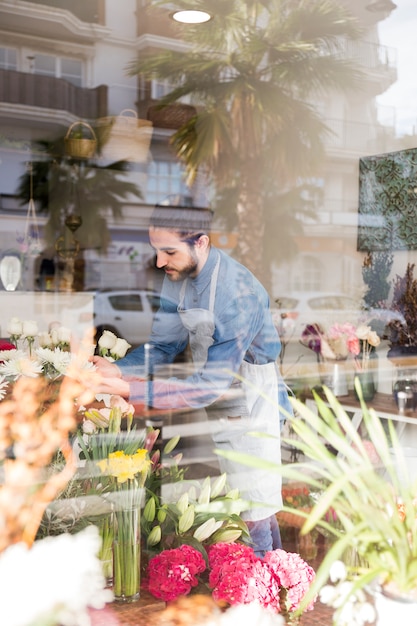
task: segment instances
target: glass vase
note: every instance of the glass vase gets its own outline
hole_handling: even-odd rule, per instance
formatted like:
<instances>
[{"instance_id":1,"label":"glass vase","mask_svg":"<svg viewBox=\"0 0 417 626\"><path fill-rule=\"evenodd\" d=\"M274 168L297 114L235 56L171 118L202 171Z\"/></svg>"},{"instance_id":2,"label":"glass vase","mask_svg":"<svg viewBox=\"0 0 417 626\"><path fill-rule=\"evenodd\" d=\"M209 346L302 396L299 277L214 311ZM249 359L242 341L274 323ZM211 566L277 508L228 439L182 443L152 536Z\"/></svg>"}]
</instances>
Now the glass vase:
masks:
<instances>
[{"instance_id":1,"label":"glass vase","mask_svg":"<svg viewBox=\"0 0 417 626\"><path fill-rule=\"evenodd\" d=\"M98 555L102 563L103 571L106 581L106 586L112 586L113 580L113 550L114 526L113 513L102 515L96 524L99 530L101 541L101 547Z\"/></svg>"},{"instance_id":2,"label":"glass vase","mask_svg":"<svg viewBox=\"0 0 417 626\"><path fill-rule=\"evenodd\" d=\"M115 512L115 524L113 546L113 591L115 600L122 602L132 602L140 598L140 593L140 506L134 506L123 508Z\"/></svg>"},{"instance_id":3,"label":"glass vase","mask_svg":"<svg viewBox=\"0 0 417 626\"><path fill-rule=\"evenodd\" d=\"M355 383L354 388L356 398L359 400L359 397L356 388L356 380L358 380L362 391L362 395L365 402L373 399L375 395L376 391L375 383L374 378L374 373L372 369L367 369L360 372L356 372L354 376Z\"/></svg>"},{"instance_id":4,"label":"glass vase","mask_svg":"<svg viewBox=\"0 0 417 626\"><path fill-rule=\"evenodd\" d=\"M393 386L393 392L394 398L400 413L404 413L410 411L414 411L417 406L417 382L415 370L408 368L398 368L397 371L396 380Z\"/></svg>"}]
</instances>

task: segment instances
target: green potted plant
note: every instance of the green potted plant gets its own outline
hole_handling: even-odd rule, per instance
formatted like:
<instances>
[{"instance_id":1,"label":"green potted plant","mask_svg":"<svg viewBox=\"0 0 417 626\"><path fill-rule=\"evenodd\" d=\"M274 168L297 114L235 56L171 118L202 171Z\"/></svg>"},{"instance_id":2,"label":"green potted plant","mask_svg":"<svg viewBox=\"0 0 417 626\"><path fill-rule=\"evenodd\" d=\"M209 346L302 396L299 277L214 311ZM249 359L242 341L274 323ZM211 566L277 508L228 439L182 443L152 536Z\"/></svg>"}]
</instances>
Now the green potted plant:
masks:
<instances>
[{"instance_id":1,"label":"green potted plant","mask_svg":"<svg viewBox=\"0 0 417 626\"><path fill-rule=\"evenodd\" d=\"M404 276L397 275L393 282L393 295L390 309L399 315L387 324L389 347L388 357L399 365L408 363L403 363L404 359L410 359L412 356L417 363L417 280L414 276L414 270L415 264L408 263Z\"/></svg>"},{"instance_id":2,"label":"green potted plant","mask_svg":"<svg viewBox=\"0 0 417 626\"><path fill-rule=\"evenodd\" d=\"M357 392L361 400L365 433L361 435L334 395L325 387L325 399L315 394L317 413L298 400L293 400L296 417L288 417L298 437L290 441L304 456L304 461L283 465L275 465L250 456L228 453L229 458L275 471L291 481L301 481L317 494L316 502L310 512L299 512L306 520L301 532L306 534L316 527L322 529L330 539L330 547L318 569L315 581L303 602L307 602L324 587L322 601L326 601L336 609L335 619L338 624L374 623L375 608L379 625L388 611L386 604L395 597L396 618L402 623L414 623L417 606L417 486L408 472L404 456L393 423L388 421L388 433L375 411L367 408L357 383ZM329 592L328 579L337 567L344 571L342 584ZM370 618L359 622L345 612L357 610L360 604ZM411 608L411 617L402 617L401 611L404 607Z\"/></svg>"}]
</instances>

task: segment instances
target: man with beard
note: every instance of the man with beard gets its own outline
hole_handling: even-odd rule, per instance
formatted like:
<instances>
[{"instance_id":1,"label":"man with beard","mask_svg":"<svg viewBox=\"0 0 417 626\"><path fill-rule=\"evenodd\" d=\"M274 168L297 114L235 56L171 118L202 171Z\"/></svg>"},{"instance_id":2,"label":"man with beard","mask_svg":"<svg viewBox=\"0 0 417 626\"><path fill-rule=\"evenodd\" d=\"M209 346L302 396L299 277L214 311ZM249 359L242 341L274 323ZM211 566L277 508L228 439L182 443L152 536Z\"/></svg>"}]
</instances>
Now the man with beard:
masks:
<instances>
[{"instance_id":1,"label":"man with beard","mask_svg":"<svg viewBox=\"0 0 417 626\"><path fill-rule=\"evenodd\" d=\"M121 395L135 405L147 405L157 409L205 408L214 426L212 435L217 449L242 452L275 463L280 463L280 424L291 410L286 387L278 371L277 360L280 350L280 341L272 320L267 292L250 271L222 251L211 245L209 236L212 214L208 209L161 207L154 209L149 229L149 239L156 255L156 265L165 272L161 295L161 307L155 319L149 344L133 350L115 364L100 357L92 358L102 376L101 392ZM282 507L281 482L278 474L245 466L220 457L219 462L221 471L226 472L229 486L239 489L241 496L254 504L242 516L247 523L255 551L260 555L281 545L276 513ZM171 363L189 345L195 370L185 378L157 376L157 366ZM264 437L253 436L253 432L269 435ZM150 383L148 377L150 371L154 374Z\"/></svg>"}]
</instances>

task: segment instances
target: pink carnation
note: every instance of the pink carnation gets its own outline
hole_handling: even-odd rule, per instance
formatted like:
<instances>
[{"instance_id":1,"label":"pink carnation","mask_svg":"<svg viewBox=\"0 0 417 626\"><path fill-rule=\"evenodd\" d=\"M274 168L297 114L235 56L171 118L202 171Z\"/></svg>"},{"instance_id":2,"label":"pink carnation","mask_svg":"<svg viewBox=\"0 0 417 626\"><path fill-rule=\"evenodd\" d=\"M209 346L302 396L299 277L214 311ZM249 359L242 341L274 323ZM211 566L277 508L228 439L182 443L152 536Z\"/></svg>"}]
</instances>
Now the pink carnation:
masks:
<instances>
[{"instance_id":1,"label":"pink carnation","mask_svg":"<svg viewBox=\"0 0 417 626\"><path fill-rule=\"evenodd\" d=\"M170 550L165 550L158 555L150 559L147 570L149 592L155 597L165 601L170 601L174 600L180 596L189 594L192 588L198 584L198 574L202 573L206 568L206 563L201 553L190 546L184 544L178 548Z\"/></svg>"},{"instance_id":2,"label":"pink carnation","mask_svg":"<svg viewBox=\"0 0 417 626\"><path fill-rule=\"evenodd\" d=\"M287 610L291 612L297 609L302 599L305 595L315 577L315 573L312 567L307 564L297 553L291 553L281 549L277 549L266 554L264 560L276 577L279 582L287 591ZM307 608L309 610L313 609L314 599Z\"/></svg>"}]
</instances>

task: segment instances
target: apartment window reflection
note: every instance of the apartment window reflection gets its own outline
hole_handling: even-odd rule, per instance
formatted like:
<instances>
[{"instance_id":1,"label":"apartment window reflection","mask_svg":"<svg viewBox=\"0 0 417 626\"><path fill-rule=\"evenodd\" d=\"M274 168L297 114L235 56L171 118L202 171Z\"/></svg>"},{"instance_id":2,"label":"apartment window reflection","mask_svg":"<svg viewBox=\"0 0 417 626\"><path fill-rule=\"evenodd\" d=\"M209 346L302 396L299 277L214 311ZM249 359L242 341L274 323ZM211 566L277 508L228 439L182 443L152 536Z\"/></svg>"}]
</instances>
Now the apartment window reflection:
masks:
<instances>
[{"instance_id":1,"label":"apartment window reflection","mask_svg":"<svg viewBox=\"0 0 417 626\"><path fill-rule=\"evenodd\" d=\"M148 175L146 195L146 202L149 204L156 204L165 198L170 195L189 195L189 191L183 180L183 168L179 163L172 161L153 161L149 164L148 171Z\"/></svg>"},{"instance_id":2,"label":"apartment window reflection","mask_svg":"<svg viewBox=\"0 0 417 626\"><path fill-rule=\"evenodd\" d=\"M323 271L321 262L315 257L308 255L304 256L301 256L296 263L293 275L293 289L297 291L319 291L322 287Z\"/></svg>"},{"instance_id":3,"label":"apartment window reflection","mask_svg":"<svg viewBox=\"0 0 417 626\"><path fill-rule=\"evenodd\" d=\"M17 69L17 53L16 49L3 47L0 47L0 69L15 70Z\"/></svg>"}]
</instances>

